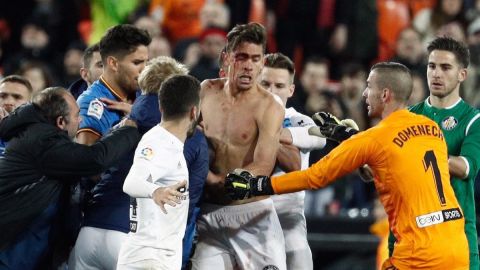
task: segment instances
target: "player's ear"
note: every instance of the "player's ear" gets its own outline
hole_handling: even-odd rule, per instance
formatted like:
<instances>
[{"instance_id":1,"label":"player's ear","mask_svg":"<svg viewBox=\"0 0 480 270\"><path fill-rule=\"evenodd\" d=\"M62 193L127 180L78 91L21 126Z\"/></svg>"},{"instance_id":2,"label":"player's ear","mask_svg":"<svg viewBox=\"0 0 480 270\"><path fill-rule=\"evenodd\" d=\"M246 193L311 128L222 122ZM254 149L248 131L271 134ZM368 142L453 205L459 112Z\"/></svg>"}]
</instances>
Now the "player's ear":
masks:
<instances>
[{"instance_id":1,"label":"player's ear","mask_svg":"<svg viewBox=\"0 0 480 270\"><path fill-rule=\"evenodd\" d=\"M80 67L80 75L83 80L88 81L88 70L86 68L82 67L81 69Z\"/></svg>"},{"instance_id":2,"label":"player's ear","mask_svg":"<svg viewBox=\"0 0 480 270\"><path fill-rule=\"evenodd\" d=\"M195 105L196 106L192 106L190 110L190 119L193 120L197 120L198 118L199 110L197 106Z\"/></svg>"},{"instance_id":3,"label":"player's ear","mask_svg":"<svg viewBox=\"0 0 480 270\"><path fill-rule=\"evenodd\" d=\"M289 96L287 97L292 97L295 91L295 84L292 83L289 87Z\"/></svg>"},{"instance_id":4,"label":"player's ear","mask_svg":"<svg viewBox=\"0 0 480 270\"><path fill-rule=\"evenodd\" d=\"M458 74L458 80L459 82L463 82L467 77L467 73L468 73L466 68L463 68L463 70L462 68Z\"/></svg>"},{"instance_id":5,"label":"player's ear","mask_svg":"<svg viewBox=\"0 0 480 270\"><path fill-rule=\"evenodd\" d=\"M66 126L66 122L64 117L62 116L58 116L56 119L56 126L62 130L64 130Z\"/></svg>"},{"instance_id":6,"label":"player's ear","mask_svg":"<svg viewBox=\"0 0 480 270\"><path fill-rule=\"evenodd\" d=\"M385 87L382 91L382 100L384 103L390 99L391 97L392 91L390 89L386 88Z\"/></svg>"},{"instance_id":7,"label":"player's ear","mask_svg":"<svg viewBox=\"0 0 480 270\"><path fill-rule=\"evenodd\" d=\"M117 71L118 69L118 59L113 56L108 56L107 59L107 66L109 66L113 71Z\"/></svg>"}]
</instances>

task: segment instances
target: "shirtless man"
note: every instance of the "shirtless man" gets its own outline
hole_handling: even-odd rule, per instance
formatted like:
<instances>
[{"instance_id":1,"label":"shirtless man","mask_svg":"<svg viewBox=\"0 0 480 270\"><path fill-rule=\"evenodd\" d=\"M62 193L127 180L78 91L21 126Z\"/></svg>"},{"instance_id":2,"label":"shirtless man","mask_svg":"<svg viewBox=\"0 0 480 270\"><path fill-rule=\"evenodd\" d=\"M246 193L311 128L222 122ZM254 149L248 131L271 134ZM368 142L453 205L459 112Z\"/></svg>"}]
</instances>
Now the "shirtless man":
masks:
<instances>
[{"instance_id":1,"label":"shirtless man","mask_svg":"<svg viewBox=\"0 0 480 270\"><path fill-rule=\"evenodd\" d=\"M214 157L210 167L211 171L207 180L205 194L205 202L198 223L199 242L192 260L193 269L286 269L285 259L284 240L280 224L271 199L267 196L233 202L227 197L223 188L224 178L227 172L236 168L247 168L257 174L271 174L275 163L284 114L283 106L275 100L273 95L258 85L257 79L262 68L266 39L265 29L256 22L243 25L237 25L227 35L227 47L224 56L225 66L228 67L225 79L209 80L203 82L200 97L204 131L211 146Z\"/></svg>"}]
</instances>

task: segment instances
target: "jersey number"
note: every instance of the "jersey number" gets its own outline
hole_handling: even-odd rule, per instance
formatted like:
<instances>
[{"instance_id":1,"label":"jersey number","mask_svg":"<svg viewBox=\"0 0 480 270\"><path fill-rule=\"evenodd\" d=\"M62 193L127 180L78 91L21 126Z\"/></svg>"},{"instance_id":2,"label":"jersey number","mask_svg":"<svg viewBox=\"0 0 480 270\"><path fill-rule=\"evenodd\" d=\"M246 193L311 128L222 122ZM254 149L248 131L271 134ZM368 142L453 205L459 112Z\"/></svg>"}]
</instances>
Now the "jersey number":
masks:
<instances>
[{"instance_id":1,"label":"jersey number","mask_svg":"<svg viewBox=\"0 0 480 270\"><path fill-rule=\"evenodd\" d=\"M425 153L423 161L424 165L425 171L429 171L428 170L431 166L432 168L434 180L441 206L445 206L446 205L446 201L442 183L441 178L440 172L438 166L436 157L432 149L425 152Z\"/></svg>"}]
</instances>

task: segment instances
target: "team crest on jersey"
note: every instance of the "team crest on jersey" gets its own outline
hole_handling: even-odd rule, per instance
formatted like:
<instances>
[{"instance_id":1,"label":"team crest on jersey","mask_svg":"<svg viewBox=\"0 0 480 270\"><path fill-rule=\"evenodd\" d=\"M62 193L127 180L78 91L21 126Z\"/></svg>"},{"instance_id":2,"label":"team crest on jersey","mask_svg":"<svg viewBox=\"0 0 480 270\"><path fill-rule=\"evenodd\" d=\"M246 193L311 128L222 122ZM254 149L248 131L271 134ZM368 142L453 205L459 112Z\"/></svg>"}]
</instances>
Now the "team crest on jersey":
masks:
<instances>
[{"instance_id":1,"label":"team crest on jersey","mask_svg":"<svg viewBox=\"0 0 480 270\"><path fill-rule=\"evenodd\" d=\"M443 129L448 130L452 130L458 124L458 120L454 117L452 116L448 116L443 120L441 124Z\"/></svg>"},{"instance_id":2,"label":"team crest on jersey","mask_svg":"<svg viewBox=\"0 0 480 270\"><path fill-rule=\"evenodd\" d=\"M88 108L87 115L97 118L99 120L101 119L104 109L102 102L97 99L95 99L91 101Z\"/></svg>"},{"instance_id":3,"label":"team crest on jersey","mask_svg":"<svg viewBox=\"0 0 480 270\"><path fill-rule=\"evenodd\" d=\"M146 147L144 148L140 151L140 153L141 157L146 159L149 160L153 157L153 151L150 147Z\"/></svg>"}]
</instances>

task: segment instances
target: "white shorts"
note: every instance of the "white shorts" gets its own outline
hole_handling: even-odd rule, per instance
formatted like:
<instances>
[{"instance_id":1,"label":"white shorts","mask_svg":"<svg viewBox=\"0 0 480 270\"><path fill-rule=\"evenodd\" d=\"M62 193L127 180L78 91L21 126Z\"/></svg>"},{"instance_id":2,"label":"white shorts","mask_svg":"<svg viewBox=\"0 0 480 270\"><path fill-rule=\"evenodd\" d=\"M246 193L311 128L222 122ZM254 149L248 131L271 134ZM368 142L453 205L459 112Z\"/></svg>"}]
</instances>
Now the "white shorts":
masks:
<instances>
[{"instance_id":1,"label":"white shorts","mask_svg":"<svg viewBox=\"0 0 480 270\"><path fill-rule=\"evenodd\" d=\"M284 239L280 224L271 199L264 200L235 206L223 206L208 204L202 205L202 213L197 222L199 238L192 261L192 269L208 270L213 269L233 269L256 270L271 269L286 270L286 260Z\"/></svg>"},{"instance_id":2,"label":"white shorts","mask_svg":"<svg viewBox=\"0 0 480 270\"><path fill-rule=\"evenodd\" d=\"M181 242L180 247L177 251L161 249L143 246L139 246L131 243L128 238L122 245L119 255L119 258L117 264L117 269L146 269L177 270L181 268L182 255Z\"/></svg>"},{"instance_id":3,"label":"white shorts","mask_svg":"<svg viewBox=\"0 0 480 270\"><path fill-rule=\"evenodd\" d=\"M71 253L69 258L68 269L71 270L114 270L116 269L118 257L121 245L125 241L127 234L122 232L92 227L82 227L76 241L75 246Z\"/></svg>"},{"instance_id":4,"label":"white shorts","mask_svg":"<svg viewBox=\"0 0 480 270\"><path fill-rule=\"evenodd\" d=\"M116 269L119 270L160 270L164 269L159 266L159 262L156 260L148 259L150 260L144 260L133 263L131 263L127 265L122 264L118 264Z\"/></svg>"},{"instance_id":5,"label":"white shorts","mask_svg":"<svg viewBox=\"0 0 480 270\"><path fill-rule=\"evenodd\" d=\"M307 236L306 221L304 213L304 192L299 192L290 194L276 195L272 196L276 211L284 234L286 255L287 269L292 270L300 269L311 270L313 269L313 263L312 254L308 243Z\"/></svg>"}]
</instances>

